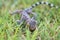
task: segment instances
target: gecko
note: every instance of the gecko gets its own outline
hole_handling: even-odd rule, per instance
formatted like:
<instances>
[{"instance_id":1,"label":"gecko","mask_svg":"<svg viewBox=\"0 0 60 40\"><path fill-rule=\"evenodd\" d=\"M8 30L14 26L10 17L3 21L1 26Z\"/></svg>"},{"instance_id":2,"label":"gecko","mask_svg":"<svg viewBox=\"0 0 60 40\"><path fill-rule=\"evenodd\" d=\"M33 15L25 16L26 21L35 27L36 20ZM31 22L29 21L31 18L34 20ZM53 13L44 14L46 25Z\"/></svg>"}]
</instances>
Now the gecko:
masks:
<instances>
[{"instance_id":1,"label":"gecko","mask_svg":"<svg viewBox=\"0 0 60 40\"><path fill-rule=\"evenodd\" d=\"M16 21L18 22L16 23L20 23L19 24L24 21L26 21L26 23L30 25L29 28L30 31L33 32L34 32L37 26L36 27L37 23L35 19L37 15L37 13L33 12L32 9L35 8L35 7L41 5L39 4L43 4L47 5L52 8L53 7L55 7L57 10L59 7L54 5L54 4L42 1L40 2L38 2L29 7L22 10L16 10L10 13L10 14L14 15L12 14L21 14L21 19ZM32 19L29 14L32 14L33 15Z\"/></svg>"}]
</instances>

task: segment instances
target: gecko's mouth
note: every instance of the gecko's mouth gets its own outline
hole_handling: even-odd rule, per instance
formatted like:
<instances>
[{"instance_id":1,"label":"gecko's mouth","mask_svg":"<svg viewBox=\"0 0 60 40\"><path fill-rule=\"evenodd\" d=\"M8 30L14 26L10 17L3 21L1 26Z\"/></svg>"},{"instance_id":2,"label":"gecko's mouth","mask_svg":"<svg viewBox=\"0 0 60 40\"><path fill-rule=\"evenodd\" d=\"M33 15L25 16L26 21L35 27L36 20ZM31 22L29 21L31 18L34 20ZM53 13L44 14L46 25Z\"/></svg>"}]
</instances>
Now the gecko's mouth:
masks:
<instances>
[{"instance_id":1,"label":"gecko's mouth","mask_svg":"<svg viewBox=\"0 0 60 40\"><path fill-rule=\"evenodd\" d=\"M32 32L34 32L36 28L36 26L29 26L29 30Z\"/></svg>"}]
</instances>

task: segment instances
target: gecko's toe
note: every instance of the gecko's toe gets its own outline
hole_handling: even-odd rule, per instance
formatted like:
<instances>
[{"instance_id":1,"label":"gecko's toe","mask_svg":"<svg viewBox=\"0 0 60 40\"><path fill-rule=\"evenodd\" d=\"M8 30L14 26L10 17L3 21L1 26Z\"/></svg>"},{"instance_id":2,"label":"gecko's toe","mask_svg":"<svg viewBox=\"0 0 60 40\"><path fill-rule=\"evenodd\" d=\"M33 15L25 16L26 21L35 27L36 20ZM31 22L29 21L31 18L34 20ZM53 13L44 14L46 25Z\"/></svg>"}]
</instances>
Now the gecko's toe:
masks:
<instances>
[{"instance_id":1,"label":"gecko's toe","mask_svg":"<svg viewBox=\"0 0 60 40\"><path fill-rule=\"evenodd\" d=\"M17 24L20 24L20 20L16 20Z\"/></svg>"}]
</instances>

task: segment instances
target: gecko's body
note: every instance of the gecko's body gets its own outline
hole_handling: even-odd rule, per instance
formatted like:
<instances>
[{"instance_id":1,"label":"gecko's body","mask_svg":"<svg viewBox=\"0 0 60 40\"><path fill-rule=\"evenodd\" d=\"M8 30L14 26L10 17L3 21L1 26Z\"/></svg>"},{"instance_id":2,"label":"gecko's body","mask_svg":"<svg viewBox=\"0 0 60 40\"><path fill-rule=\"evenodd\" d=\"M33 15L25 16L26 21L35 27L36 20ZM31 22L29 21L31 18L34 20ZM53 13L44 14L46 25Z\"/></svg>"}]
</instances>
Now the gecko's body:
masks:
<instances>
[{"instance_id":1,"label":"gecko's body","mask_svg":"<svg viewBox=\"0 0 60 40\"><path fill-rule=\"evenodd\" d=\"M12 13L13 14L18 13L22 15L20 20L17 20L18 23L20 23L24 20L27 21L25 22L31 26L29 28L30 30L32 33L36 28L36 20L33 18L36 18L36 13L32 12L32 9L37 6L41 4L45 4L51 7L59 8L57 7L59 6L56 6L47 2L45 2L41 1L43 2L38 2L35 4L34 4L30 7L23 10L17 10ZM34 16L31 18L30 18L29 14L33 14Z\"/></svg>"}]
</instances>

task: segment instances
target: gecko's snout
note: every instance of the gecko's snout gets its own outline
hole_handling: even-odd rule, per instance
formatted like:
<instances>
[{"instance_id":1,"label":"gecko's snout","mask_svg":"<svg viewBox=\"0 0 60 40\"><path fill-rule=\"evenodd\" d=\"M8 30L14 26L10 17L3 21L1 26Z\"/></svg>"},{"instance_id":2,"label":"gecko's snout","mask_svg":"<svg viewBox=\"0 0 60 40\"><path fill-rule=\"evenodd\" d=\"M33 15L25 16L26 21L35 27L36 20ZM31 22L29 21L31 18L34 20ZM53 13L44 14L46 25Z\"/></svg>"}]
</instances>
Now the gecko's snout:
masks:
<instances>
[{"instance_id":1,"label":"gecko's snout","mask_svg":"<svg viewBox=\"0 0 60 40\"><path fill-rule=\"evenodd\" d=\"M29 29L32 33L33 32L35 31L37 26L36 27L37 24L35 23L37 22L32 20L29 24L30 24Z\"/></svg>"}]
</instances>

